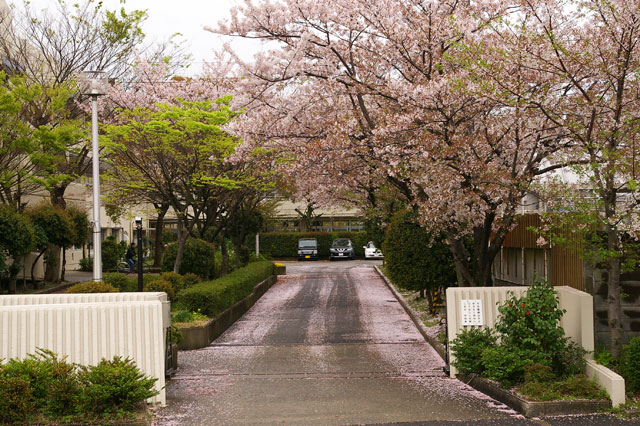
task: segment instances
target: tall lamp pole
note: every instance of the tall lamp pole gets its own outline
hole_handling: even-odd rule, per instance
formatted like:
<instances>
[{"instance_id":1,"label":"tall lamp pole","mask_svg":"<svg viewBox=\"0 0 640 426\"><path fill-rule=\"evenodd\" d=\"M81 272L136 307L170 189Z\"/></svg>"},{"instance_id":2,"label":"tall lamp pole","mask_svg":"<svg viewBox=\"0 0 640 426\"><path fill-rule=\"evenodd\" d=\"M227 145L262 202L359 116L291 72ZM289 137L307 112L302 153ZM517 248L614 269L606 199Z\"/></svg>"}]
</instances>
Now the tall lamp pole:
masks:
<instances>
[{"instance_id":1,"label":"tall lamp pole","mask_svg":"<svg viewBox=\"0 0 640 426\"><path fill-rule=\"evenodd\" d=\"M101 242L100 199L99 149L98 136L98 120L97 97L106 94L107 80L103 71L84 71L82 78L82 93L91 97L92 111L92 141L93 173L92 177L93 195L93 214L92 233L94 249L93 270L93 281L102 281Z\"/></svg>"}]
</instances>

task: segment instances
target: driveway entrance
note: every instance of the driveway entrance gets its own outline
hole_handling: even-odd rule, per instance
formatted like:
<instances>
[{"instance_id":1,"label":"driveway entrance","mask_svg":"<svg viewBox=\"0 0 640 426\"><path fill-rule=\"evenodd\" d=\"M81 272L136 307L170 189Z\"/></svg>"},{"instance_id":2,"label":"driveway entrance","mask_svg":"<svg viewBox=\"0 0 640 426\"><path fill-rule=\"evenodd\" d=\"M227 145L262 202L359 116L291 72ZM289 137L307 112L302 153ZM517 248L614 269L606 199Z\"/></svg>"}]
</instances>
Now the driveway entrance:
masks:
<instances>
[{"instance_id":1,"label":"driveway entrance","mask_svg":"<svg viewBox=\"0 0 640 426\"><path fill-rule=\"evenodd\" d=\"M168 407L157 412L158 424L245 425L261 424L314 425L371 424L441 420L508 421L512 421L512 411L468 387L459 381L446 377L442 371L443 361L425 341L369 262L344 261L287 263L287 275L279 277L278 281L246 315L207 348L179 353L179 370L167 387Z\"/></svg>"}]
</instances>

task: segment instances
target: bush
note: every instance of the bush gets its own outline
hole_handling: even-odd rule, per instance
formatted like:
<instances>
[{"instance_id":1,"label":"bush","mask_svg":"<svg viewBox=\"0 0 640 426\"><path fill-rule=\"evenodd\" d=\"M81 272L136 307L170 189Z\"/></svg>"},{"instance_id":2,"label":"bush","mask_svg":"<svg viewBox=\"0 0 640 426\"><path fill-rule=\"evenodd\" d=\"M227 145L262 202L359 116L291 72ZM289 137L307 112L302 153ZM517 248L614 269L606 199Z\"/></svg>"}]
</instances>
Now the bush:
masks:
<instances>
[{"instance_id":1,"label":"bush","mask_svg":"<svg viewBox=\"0 0 640 426\"><path fill-rule=\"evenodd\" d=\"M628 344L623 346L620 362L620 371L625 380L625 384L628 391L636 392L640 390L640 337L634 337Z\"/></svg>"},{"instance_id":2,"label":"bush","mask_svg":"<svg viewBox=\"0 0 640 426\"><path fill-rule=\"evenodd\" d=\"M81 404L83 411L101 415L106 414L114 414L121 410L132 411L145 400L158 394L154 389L154 385L157 379L145 376L130 358L123 359L117 356L111 361L104 359L95 366L81 368L80 381L85 387Z\"/></svg>"},{"instance_id":3,"label":"bush","mask_svg":"<svg viewBox=\"0 0 640 426\"><path fill-rule=\"evenodd\" d=\"M53 352L46 350L39 350L36 354L22 360L12 359L0 367L0 424L24 424L33 421L45 424L71 423L78 424L92 424L102 415L107 414L106 420L111 420L115 413L119 418L132 412L140 402L157 394L153 387L156 380L144 376L130 360L116 357L111 361L103 360L95 367L82 367L66 362L65 358L59 359Z\"/></svg>"},{"instance_id":4,"label":"bush","mask_svg":"<svg viewBox=\"0 0 640 426\"><path fill-rule=\"evenodd\" d=\"M33 407L32 402L32 395L29 380L22 377L16 377L8 376L0 369L0 424L22 424L32 416Z\"/></svg>"},{"instance_id":5,"label":"bush","mask_svg":"<svg viewBox=\"0 0 640 426\"><path fill-rule=\"evenodd\" d=\"M481 374L484 369L481 362L482 356L482 352L487 348L496 346L496 338L491 329L485 328L468 328L462 330L451 343L451 350L455 357L455 361L451 363L463 374L475 373Z\"/></svg>"},{"instance_id":6,"label":"bush","mask_svg":"<svg viewBox=\"0 0 640 426\"><path fill-rule=\"evenodd\" d=\"M156 280L148 283L144 285L144 292L166 292L167 296L170 301L175 298L175 293L172 285L169 281L163 280Z\"/></svg>"},{"instance_id":7,"label":"bush","mask_svg":"<svg viewBox=\"0 0 640 426\"><path fill-rule=\"evenodd\" d=\"M107 283L114 287L120 291L126 291L129 286L129 280L126 275L126 274L114 272L115 273L104 273L102 278L103 282Z\"/></svg>"},{"instance_id":8,"label":"bush","mask_svg":"<svg viewBox=\"0 0 640 426\"><path fill-rule=\"evenodd\" d=\"M87 257L86 258L82 258L79 262L80 270L85 272L89 272L93 271L93 258L91 257Z\"/></svg>"},{"instance_id":9,"label":"bush","mask_svg":"<svg viewBox=\"0 0 640 426\"><path fill-rule=\"evenodd\" d=\"M191 273L187 273L182 277L183 281L183 287L185 288L189 288L193 286L195 284L201 281L201 279L198 275Z\"/></svg>"},{"instance_id":10,"label":"bush","mask_svg":"<svg viewBox=\"0 0 640 426\"><path fill-rule=\"evenodd\" d=\"M490 379L500 382L503 386L508 387L520 381L524 374L524 368L528 363L533 361L529 354L522 353L515 348L504 345L490 347L485 349L482 354L481 360L484 371L484 375Z\"/></svg>"},{"instance_id":11,"label":"bush","mask_svg":"<svg viewBox=\"0 0 640 426\"><path fill-rule=\"evenodd\" d=\"M182 275L171 272L164 272L160 274L160 279L171 283L173 290L177 293L185 288L185 283L184 279Z\"/></svg>"},{"instance_id":12,"label":"bush","mask_svg":"<svg viewBox=\"0 0 640 426\"><path fill-rule=\"evenodd\" d=\"M402 288L415 291L429 290L429 306L433 309L434 294L440 287L447 287L456 281L455 269L452 255L443 235L433 235L418 224L416 216L412 211L400 211L393 216L387 228L383 245L383 252L385 256L385 266L391 280L395 284Z\"/></svg>"},{"instance_id":13,"label":"bush","mask_svg":"<svg viewBox=\"0 0 640 426\"><path fill-rule=\"evenodd\" d=\"M528 380L519 389L521 393L530 399L542 401L564 399L604 399L608 398L607 393L593 380L582 374L578 374L567 378L563 380L556 380L554 375L549 368L548 373L551 373L551 380L545 373L544 377L545 381Z\"/></svg>"},{"instance_id":14,"label":"bush","mask_svg":"<svg viewBox=\"0 0 640 426\"><path fill-rule=\"evenodd\" d=\"M250 294L256 285L275 273L275 268L272 262L265 261L260 262L254 262L223 277L212 281L201 282L179 293L178 299L184 309L191 311L200 311L204 314L210 317L215 316Z\"/></svg>"},{"instance_id":15,"label":"bush","mask_svg":"<svg viewBox=\"0 0 640 426\"><path fill-rule=\"evenodd\" d=\"M556 377L552 370L549 366L541 364L531 362L526 365L524 369L524 379L525 383L549 383L555 380Z\"/></svg>"},{"instance_id":16,"label":"bush","mask_svg":"<svg viewBox=\"0 0 640 426\"><path fill-rule=\"evenodd\" d=\"M117 271L120 260L124 255L121 245L117 243L113 237L110 237L103 241L101 245L102 267L103 271Z\"/></svg>"},{"instance_id":17,"label":"bush","mask_svg":"<svg viewBox=\"0 0 640 426\"><path fill-rule=\"evenodd\" d=\"M513 294L498 308L500 315L495 326L496 330L500 335L502 344L530 354L531 360L535 362L551 366L556 374L563 375L576 369L576 356L583 356L585 352L579 354L580 350L577 346L568 347L568 338L564 337L564 330L560 325L560 321L565 311L558 308L558 302L556 290L544 280L535 280L523 297L517 298ZM567 359L568 355L572 359Z\"/></svg>"},{"instance_id":18,"label":"bush","mask_svg":"<svg viewBox=\"0 0 640 426\"><path fill-rule=\"evenodd\" d=\"M243 245L237 250L239 251L235 254L238 258L239 263L241 267L246 266L249 262L251 257L251 253L249 248L247 246Z\"/></svg>"},{"instance_id":19,"label":"bush","mask_svg":"<svg viewBox=\"0 0 640 426\"><path fill-rule=\"evenodd\" d=\"M209 318L205 315L199 312L192 312L185 310L178 310L172 313L172 322L179 323L189 323L199 321L207 321Z\"/></svg>"},{"instance_id":20,"label":"bush","mask_svg":"<svg viewBox=\"0 0 640 426\"><path fill-rule=\"evenodd\" d=\"M185 243L184 251L181 266L179 272L181 274L192 273L198 275L203 279L207 279L213 276L215 249L214 245L201 239L189 238ZM173 243L168 245L164 252L162 262L162 270L168 272L173 270L178 249L178 243Z\"/></svg>"},{"instance_id":21,"label":"bush","mask_svg":"<svg viewBox=\"0 0 640 426\"><path fill-rule=\"evenodd\" d=\"M99 282L89 281L73 285L66 290L66 293L107 293L118 292L118 289L105 282Z\"/></svg>"}]
</instances>

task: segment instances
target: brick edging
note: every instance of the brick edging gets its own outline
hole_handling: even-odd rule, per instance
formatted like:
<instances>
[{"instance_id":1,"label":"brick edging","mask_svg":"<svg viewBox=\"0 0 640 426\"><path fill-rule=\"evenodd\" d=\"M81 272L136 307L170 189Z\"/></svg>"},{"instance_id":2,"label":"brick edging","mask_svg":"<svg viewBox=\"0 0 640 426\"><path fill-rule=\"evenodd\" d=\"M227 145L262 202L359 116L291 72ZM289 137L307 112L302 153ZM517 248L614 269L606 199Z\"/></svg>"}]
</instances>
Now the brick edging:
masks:
<instances>
[{"instance_id":1,"label":"brick edging","mask_svg":"<svg viewBox=\"0 0 640 426\"><path fill-rule=\"evenodd\" d=\"M420 318L419 314L412 309L404 298L396 289L386 276L380 270L376 264L374 267L394 296L398 301L409 316L423 337L434 349L443 360L446 360L444 345L429 335L427 331L426 327Z\"/></svg>"}]
</instances>

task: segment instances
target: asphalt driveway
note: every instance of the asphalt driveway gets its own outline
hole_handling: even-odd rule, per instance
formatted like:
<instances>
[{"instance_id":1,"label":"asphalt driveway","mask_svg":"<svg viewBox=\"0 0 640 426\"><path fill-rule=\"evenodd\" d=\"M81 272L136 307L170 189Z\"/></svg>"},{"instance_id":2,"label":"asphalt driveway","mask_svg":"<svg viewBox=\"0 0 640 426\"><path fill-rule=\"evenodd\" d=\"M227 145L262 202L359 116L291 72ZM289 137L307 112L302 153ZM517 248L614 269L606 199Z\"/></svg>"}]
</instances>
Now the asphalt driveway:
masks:
<instances>
[{"instance_id":1,"label":"asphalt driveway","mask_svg":"<svg viewBox=\"0 0 640 426\"><path fill-rule=\"evenodd\" d=\"M457 380L446 377L442 371L443 361L424 340L402 308L373 268L371 262L348 261L287 263L287 271L247 314L208 347L200 350L180 352L178 373L167 385L167 407L156 412L156 425L277 425L412 424L540 424L523 419L507 407L479 393Z\"/></svg>"}]
</instances>

